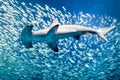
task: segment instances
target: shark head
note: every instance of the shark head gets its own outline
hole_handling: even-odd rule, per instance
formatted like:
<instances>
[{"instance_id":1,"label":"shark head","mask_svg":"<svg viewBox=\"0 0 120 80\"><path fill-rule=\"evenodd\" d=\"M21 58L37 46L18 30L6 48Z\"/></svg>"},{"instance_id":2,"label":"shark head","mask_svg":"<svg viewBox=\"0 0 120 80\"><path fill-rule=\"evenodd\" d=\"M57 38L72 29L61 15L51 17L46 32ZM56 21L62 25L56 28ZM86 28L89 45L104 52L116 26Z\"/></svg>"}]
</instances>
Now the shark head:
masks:
<instances>
[{"instance_id":1,"label":"shark head","mask_svg":"<svg viewBox=\"0 0 120 80\"><path fill-rule=\"evenodd\" d=\"M32 24L28 24L23 30L21 34L21 40L23 44L26 48L30 48L33 47L32 44L31 38L32 34L32 30L33 26Z\"/></svg>"}]
</instances>

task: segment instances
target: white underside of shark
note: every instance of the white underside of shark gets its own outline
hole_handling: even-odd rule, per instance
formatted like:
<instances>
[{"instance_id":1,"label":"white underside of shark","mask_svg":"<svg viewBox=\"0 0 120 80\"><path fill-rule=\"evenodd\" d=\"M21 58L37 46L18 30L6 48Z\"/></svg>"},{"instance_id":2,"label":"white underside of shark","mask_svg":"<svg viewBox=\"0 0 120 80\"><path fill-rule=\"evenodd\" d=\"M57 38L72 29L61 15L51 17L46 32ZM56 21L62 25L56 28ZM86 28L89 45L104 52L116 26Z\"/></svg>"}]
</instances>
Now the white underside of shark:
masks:
<instances>
[{"instance_id":1,"label":"white underside of shark","mask_svg":"<svg viewBox=\"0 0 120 80\"><path fill-rule=\"evenodd\" d=\"M56 42L59 39L70 37L75 37L73 38L79 39L79 36L86 33L93 33L99 35L103 40L108 41L106 37L104 35L108 32L114 28L116 27L114 26L104 28L100 28L96 30L91 28L77 25L60 25L57 19L56 19L54 20L53 21L53 22L50 27L36 31L32 31L33 25L27 25L23 30L21 35L21 39L23 44L26 48L30 48L33 47L32 44L32 42L47 42L49 46L53 51L58 52L58 48Z\"/></svg>"}]
</instances>

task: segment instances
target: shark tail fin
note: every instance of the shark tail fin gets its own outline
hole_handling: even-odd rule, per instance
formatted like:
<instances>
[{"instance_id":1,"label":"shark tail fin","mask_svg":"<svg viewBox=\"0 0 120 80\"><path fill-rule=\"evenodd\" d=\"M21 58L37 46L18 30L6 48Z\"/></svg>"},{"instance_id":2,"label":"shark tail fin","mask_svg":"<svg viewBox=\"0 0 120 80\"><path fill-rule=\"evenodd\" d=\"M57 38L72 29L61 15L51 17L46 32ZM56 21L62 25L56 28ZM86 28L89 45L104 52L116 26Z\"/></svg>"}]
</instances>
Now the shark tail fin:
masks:
<instances>
[{"instance_id":1,"label":"shark tail fin","mask_svg":"<svg viewBox=\"0 0 120 80\"><path fill-rule=\"evenodd\" d=\"M33 25L29 24L26 26L25 27L22 32L21 35L21 40L23 45L27 48L32 48L32 46L33 48L31 39L32 33L32 31Z\"/></svg>"},{"instance_id":2,"label":"shark tail fin","mask_svg":"<svg viewBox=\"0 0 120 80\"><path fill-rule=\"evenodd\" d=\"M111 26L111 27L104 28L100 28L97 30L97 34L104 40L108 42L107 38L104 36L105 34L114 28L115 28L115 26Z\"/></svg>"}]
</instances>

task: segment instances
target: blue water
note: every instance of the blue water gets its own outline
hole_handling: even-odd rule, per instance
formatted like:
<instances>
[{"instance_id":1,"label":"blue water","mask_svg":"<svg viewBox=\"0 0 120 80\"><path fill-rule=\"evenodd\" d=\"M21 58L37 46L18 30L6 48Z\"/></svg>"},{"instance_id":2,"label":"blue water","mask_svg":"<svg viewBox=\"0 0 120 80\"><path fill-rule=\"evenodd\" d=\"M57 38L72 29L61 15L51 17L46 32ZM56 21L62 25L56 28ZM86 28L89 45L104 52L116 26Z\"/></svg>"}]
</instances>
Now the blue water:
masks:
<instances>
[{"instance_id":1,"label":"blue water","mask_svg":"<svg viewBox=\"0 0 120 80\"><path fill-rule=\"evenodd\" d=\"M37 3L31 4L33 3L26 3L22 1L21 2L16 0L1 0L0 3L0 80L120 80L120 75L119 77L120 71L120 23L118 19L107 15L103 16L94 14L86 13L80 11L77 13L72 14L71 12L67 11L65 7L62 7L62 10L59 10L54 7L54 8L49 7L47 4L43 6ZM26 49L22 44L20 39L20 35L23 29L27 23L33 23L34 27L34 30L37 30L42 29L49 26L54 18L58 18L61 24L74 24L86 26L96 29L102 27L117 26L117 27L105 35L109 41L108 43L104 41L96 35L95 34L91 35L84 35L80 36L80 40L75 40L75 39L70 37L70 38L61 39L57 41L60 52L56 53L51 50L47 45L46 43L39 43L33 44L34 48L30 49Z\"/></svg>"}]
</instances>

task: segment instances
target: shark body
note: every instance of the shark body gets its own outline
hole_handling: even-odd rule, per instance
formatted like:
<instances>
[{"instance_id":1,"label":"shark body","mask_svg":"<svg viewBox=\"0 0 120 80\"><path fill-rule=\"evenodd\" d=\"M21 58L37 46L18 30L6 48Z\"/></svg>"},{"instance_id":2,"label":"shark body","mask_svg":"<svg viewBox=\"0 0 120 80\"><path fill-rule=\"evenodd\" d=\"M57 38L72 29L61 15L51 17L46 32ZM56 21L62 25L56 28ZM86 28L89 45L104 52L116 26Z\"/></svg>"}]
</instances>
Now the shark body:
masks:
<instances>
[{"instance_id":1,"label":"shark body","mask_svg":"<svg viewBox=\"0 0 120 80\"><path fill-rule=\"evenodd\" d=\"M36 31L32 31L33 25L27 25L23 30L21 34L21 38L23 45L27 48L32 48L33 46L32 47L32 42L47 42L49 46L53 51L58 52L58 48L56 42L59 39L70 37L74 37L75 39L79 39L79 36L88 32L91 33L99 35L103 40L108 41L106 37L104 35L108 32L114 28L116 27L114 26L104 28L100 28L97 30L87 27L76 25L60 25L57 19L56 19L54 20L53 21L53 22L50 27Z\"/></svg>"}]
</instances>

